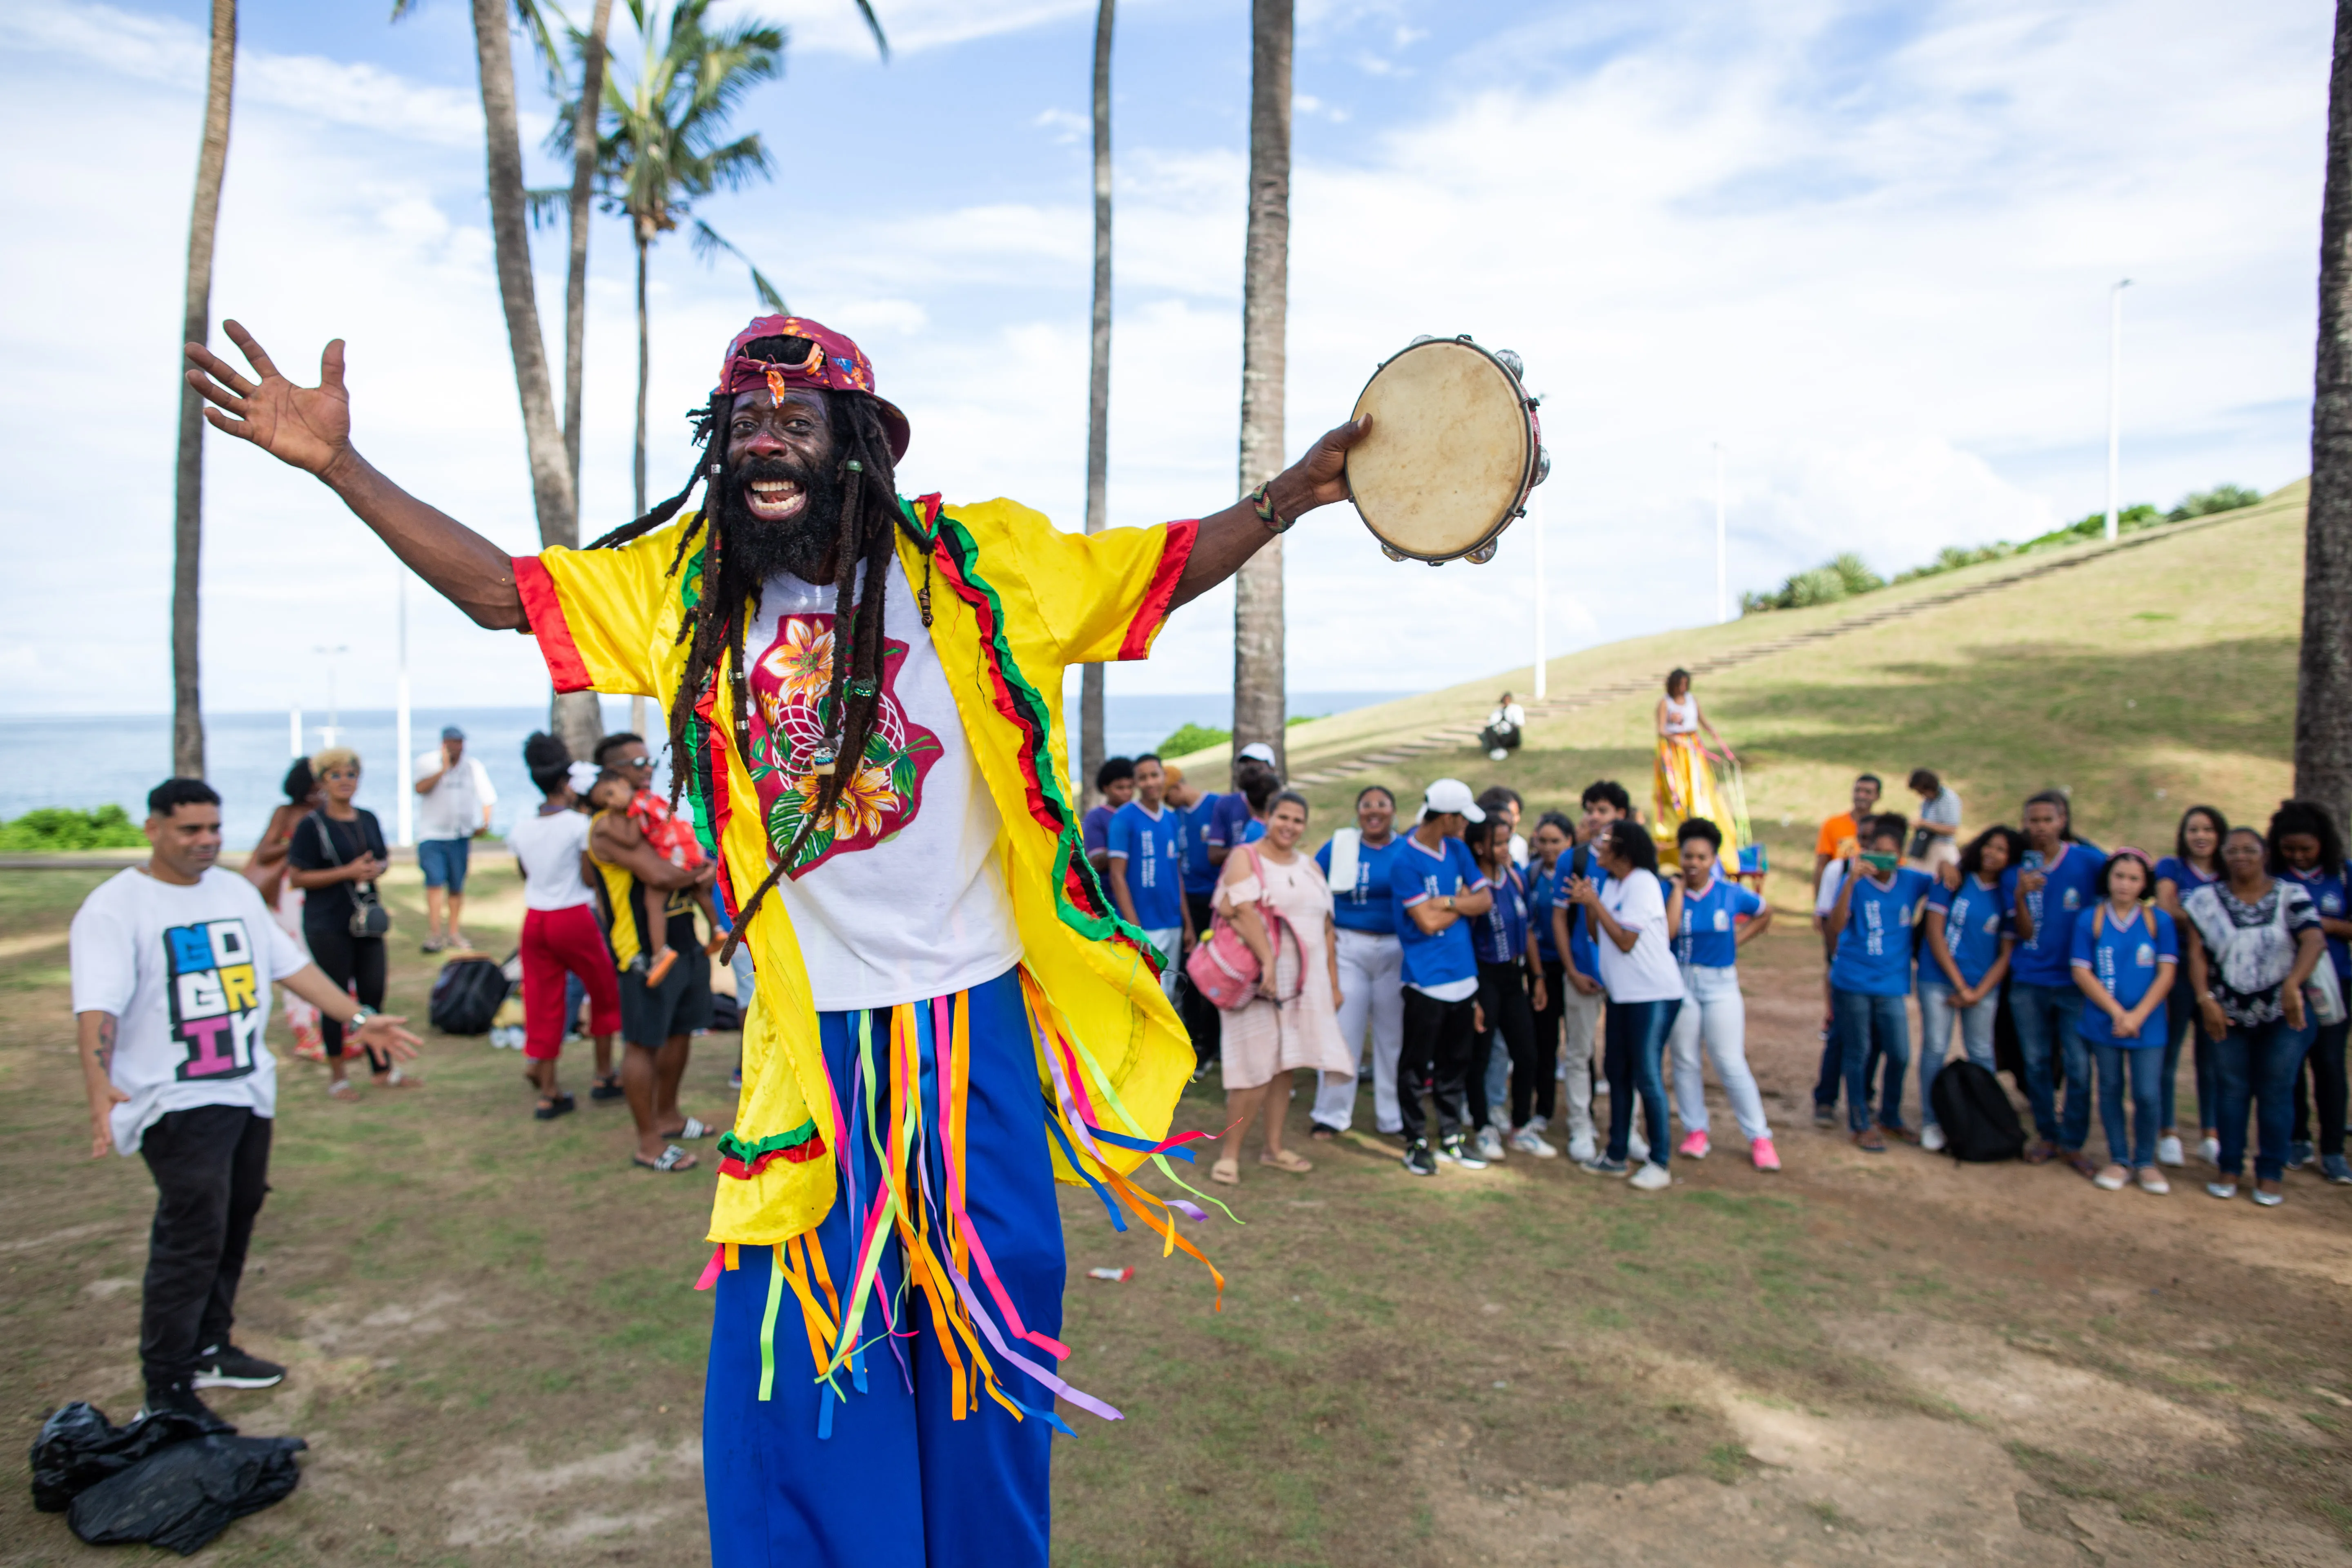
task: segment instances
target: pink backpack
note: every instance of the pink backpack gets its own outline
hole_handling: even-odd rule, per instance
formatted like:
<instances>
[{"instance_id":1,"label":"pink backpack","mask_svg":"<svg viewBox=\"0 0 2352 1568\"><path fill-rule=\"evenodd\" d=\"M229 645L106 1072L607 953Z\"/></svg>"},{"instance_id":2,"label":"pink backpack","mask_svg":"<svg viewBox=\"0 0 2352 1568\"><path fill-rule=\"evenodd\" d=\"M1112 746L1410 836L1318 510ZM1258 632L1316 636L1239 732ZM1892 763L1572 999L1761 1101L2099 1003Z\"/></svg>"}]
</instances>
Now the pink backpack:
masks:
<instances>
[{"instance_id":1,"label":"pink backpack","mask_svg":"<svg viewBox=\"0 0 2352 1568\"><path fill-rule=\"evenodd\" d=\"M1185 962L1185 971L1195 988L1221 1011L1239 1011L1257 997L1263 970L1259 960L1223 910L1214 912L1211 932L1197 943ZM1268 932L1271 949L1278 958L1280 945L1286 940L1298 951L1300 984L1303 989L1305 967L1304 948L1291 924L1274 913L1263 896L1256 906ZM1264 887L1264 865L1253 846L1239 847L1251 856L1254 871Z\"/></svg>"}]
</instances>

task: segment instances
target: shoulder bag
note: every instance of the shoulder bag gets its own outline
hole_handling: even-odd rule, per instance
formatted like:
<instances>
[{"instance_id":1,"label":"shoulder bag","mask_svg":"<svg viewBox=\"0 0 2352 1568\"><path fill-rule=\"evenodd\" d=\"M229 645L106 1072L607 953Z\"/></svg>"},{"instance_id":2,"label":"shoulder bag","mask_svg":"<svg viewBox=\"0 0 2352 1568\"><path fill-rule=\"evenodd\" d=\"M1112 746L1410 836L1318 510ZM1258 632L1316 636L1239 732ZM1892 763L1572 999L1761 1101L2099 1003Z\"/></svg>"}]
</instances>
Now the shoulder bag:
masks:
<instances>
[{"instance_id":1,"label":"shoulder bag","mask_svg":"<svg viewBox=\"0 0 2352 1568\"><path fill-rule=\"evenodd\" d=\"M1214 910L1211 932L1196 943L1184 966L1195 988L1222 1012L1238 1011L1256 998L1264 968L1223 909ZM1270 951L1278 958L1280 946L1286 937L1300 953L1300 987L1304 986L1305 959L1303 946L1290 924L1273 912L1264 894L1264 863L1254 846L1241 846L1237 851L1249 854L1263 893L1257 906L1268 935ZM1276 997L1276 1005L1293 998Z\"/></svg>"},{"instance_id":2,"label":"shoulder bag","mask_svg":"<svg viewBox=\"0 0 2352 1568\"><path fill-rule=\"evenodd\" d=\"M349 884L353 907L348 920L349 933L355 938L381 938L387 933L391 923L388 910L381 903L374 884L371 882ZM322 811L314 810L307 819L314 825L327 857L337 868L346 864ZM364 829L359 829L362 846L365 841Z\"/></svg>"}]
</instances>

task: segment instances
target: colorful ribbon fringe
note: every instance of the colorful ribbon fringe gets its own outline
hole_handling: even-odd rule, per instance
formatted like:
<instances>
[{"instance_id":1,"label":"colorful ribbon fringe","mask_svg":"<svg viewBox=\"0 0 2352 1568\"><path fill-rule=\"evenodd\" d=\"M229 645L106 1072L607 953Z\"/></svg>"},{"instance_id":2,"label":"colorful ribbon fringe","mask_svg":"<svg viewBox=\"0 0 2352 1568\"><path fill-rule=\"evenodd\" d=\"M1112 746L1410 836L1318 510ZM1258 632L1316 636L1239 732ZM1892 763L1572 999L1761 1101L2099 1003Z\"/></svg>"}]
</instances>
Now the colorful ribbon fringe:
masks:
<instances>
[{"instance_id":1,"label":"colorful ribbon fringe","mask_svg":"<svg viewBox=\"0 0 2352 1568\"><path fill-rule=\"evenodd\" d=\"M874 1013L861 1013L845 1108L836 1093L831 1107L843 1201L858 1222L847 1300L837 1292L814 1231L774 1247L761 1331L761 1399L772 1397L776 1329L787 1292L798 1304L821 1396L818 1436L828 1437L845 1370L856 1392L866 1391L866 1348L862 1330L870 1302L905 1383L912 1386L899 1341L918 1336L909 1302L919 1297L950 1376L956 1420L977 1409L982 1392L1019 1420L1034 1415L1066 1434L1070 1430L1050 1405L1035 1409L1003 1388L997 1363L1014 1365L1059 1397L1106 1420L1122 1419L1118 1410L1072 1385L1019 1345L1059 1363L1070 1354L1067 1345L1025 1324L970 1215L967 1193L970 1069L968 993L891 1009L885 1040L875 1039ZM1047 1130L1069 1163L1104 1202L1116 1229L1127 1229L1120 1205L1164 1240L1163 1258L1181 1247L1209 1269L1221 1311L1223 1278L1197 1246L1179 1233L1173 1215L1204 1223L1208 1213L1196 1202L1156 1197L1117 1172L1104 1146L1141 1153L1184 1191L1232 1215L1221 1202L1182 1181L1168 1158L1193 1159L1184 1144L1213 1135L1193 1131L1152 1142L1111 1088L1108 1076L1025 969L1020 974L1035 1050L1052 1093L1045 1101ZM807 1160L829 1152L813 1122L755 1145L722 1143L728 1175L751 1174L772 1159ZM740 1265L736 1244L719 1247L696 1286L702 1290ZM897 1239L904 1274L896 1294L878 1288L885 1247ZM923 1082L936 1083L936 1127L928 1126Z\"/></svg>"}]
</instances>

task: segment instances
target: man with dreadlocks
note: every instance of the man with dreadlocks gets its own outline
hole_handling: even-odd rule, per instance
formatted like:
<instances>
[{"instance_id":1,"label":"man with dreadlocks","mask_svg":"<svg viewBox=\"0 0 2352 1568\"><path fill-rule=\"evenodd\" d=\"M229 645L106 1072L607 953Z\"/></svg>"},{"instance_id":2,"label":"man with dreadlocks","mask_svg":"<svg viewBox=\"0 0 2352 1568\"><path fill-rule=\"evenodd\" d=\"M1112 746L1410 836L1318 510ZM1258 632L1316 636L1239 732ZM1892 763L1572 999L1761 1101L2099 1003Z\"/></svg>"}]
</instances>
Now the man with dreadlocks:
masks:
<instances>
[{"instance_id":1,"label":"man with dreadlocks","mask_svg":"<svg viewBox=\"0 0 2352 1568\"><path fill-rule=\"evenodd\" d=\"M1252 496L1207 518L1083 536L1004 500L961 507L898 498L895 476L910 432L855 343L805 318L763 316L735 336L693 430L705 453L681 493L588 548L514 558L385 479L352 447L341 342L328 344L317 389L294 386L238 324L223 323L255 375L187 345L212 424L318 476L409 565L480 625L533 634L558 689L656 695L667 705L673 764L758 977L738 1124L725 1138L710 1234L717 1301L704 1415L712 1552L718 1563L1045 1563L1055 1398L1116 1417L1055 1373L1065 1259L1053 1178L1078 1181L1195 1257L1169 1205L1128 1179L1148 1159L1170 1176L1168 1125L1194 1055L1156 979L1170 960L1116 913L1084 851L1061 717L1068 665L1146 657L1167 614L1223 579L1305 511L1344 499L1343 458L1369 425L1343 425Z\"/></svg>"}]
</instances>

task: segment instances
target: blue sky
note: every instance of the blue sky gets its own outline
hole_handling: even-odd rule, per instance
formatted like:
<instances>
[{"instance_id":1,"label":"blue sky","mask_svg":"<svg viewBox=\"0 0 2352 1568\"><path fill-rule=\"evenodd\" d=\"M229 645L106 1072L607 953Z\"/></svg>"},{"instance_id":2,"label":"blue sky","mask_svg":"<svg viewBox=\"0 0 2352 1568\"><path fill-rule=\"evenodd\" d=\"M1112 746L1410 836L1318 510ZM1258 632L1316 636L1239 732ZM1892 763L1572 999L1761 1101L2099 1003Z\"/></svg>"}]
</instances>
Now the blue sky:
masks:
<instances>
[{"instance_id":1,"label":"blue sky","mask_svg":"<svg viewBox=\"0 0 2352 1568\"><path fill-rule=\"evenodd\" d=\"M2305 471L2329 12L2324 5L2004 0L1945 5L1485 4L1325 0L1299 8L1288 405L1292 449L1342 416L1371 366L1418 332L1465 332L1525 354L1557 460L1539 510L1551 570L1541 608L1552 650L1713 618L1712 446L1724 447L1735 592L1851 547L1890 571L1950 544L2022 535L2103 503L2107 285L2126 275L2125 499L2159 501L2223 479L2270 489ZM810 313L859 337L917 430L903 483L959 500L1011 494L1076 527L1082 512L1089 231L1087 108L1094 8L1065 0L877 0L898 49L881 64L845 0L791 0L788 72L746 106L777 158L777 179L703 209ZM153 711L165 706L175 321L201 97L204 5L0 1L0 125L29 155L9 164L0 448L16 568L0 585L0 711ZM396 478L518 551L533 538L519 422L488 250L469 13L460 0L430 0L395 27L382 5L247 0L215 300L306 375L327 336L349 339L359 445ZM1128 3L1115 58L1118 204L1111 495L1115 522L1213 510L1234 494L1249 17L1242 0ZM313 483L216 437L208 447L207 700L224 710L321 700L324 645L346 646L344 701L389 701L396 577L386 555ZM1291 679L1298 689L1420 688L1524 662L1539 605L1518 530L1493 568L1392 566L1343 507L1290 535ZM676 413L702 396L718 349L753 306L740 266L704 267L674 237L653 263L653 489L667 494L688 461ZM634 360L625 230L599 220L589 350L588 531L627 517ZM529 703L544 683L523 639L481 634L415 592L411 646L420 702ZM1202 691L1230 679L1230 595L1181 612L1149 664L1115 670L1114 690ZM539 238L541 315L560 326L562 234Z\"/></svg>"}]
</instances>

